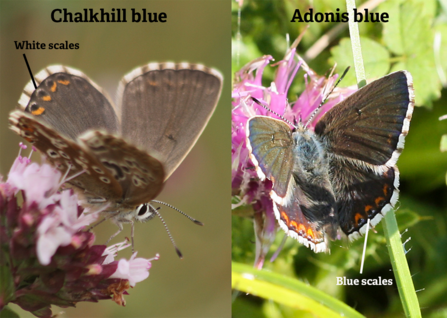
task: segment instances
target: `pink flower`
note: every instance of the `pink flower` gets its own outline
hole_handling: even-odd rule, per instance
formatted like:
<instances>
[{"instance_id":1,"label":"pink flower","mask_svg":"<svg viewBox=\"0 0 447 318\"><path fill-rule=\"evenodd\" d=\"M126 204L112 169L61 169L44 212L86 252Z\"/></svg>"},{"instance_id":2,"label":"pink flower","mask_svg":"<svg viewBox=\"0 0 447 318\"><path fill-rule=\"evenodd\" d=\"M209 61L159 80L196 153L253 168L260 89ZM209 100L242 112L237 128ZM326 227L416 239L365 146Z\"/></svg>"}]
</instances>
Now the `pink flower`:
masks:
<instances>
[{"instance_id":1,"label":"pink flower","mask_svg":"<svg viewBox=\"0 0 447 318\"><path fill-rule=\"evenodd\" d=\"M7 181L16 191L22 190L26 197L25 201L28 205L37 204L37 209L43 210L43 215L37 228L37 255L39 260L42 265L48 265L52 257L59 246L65 246L71 243L72 235L85 226L95 221L97 216L96 214L84 215L78 215L77 197L72 190L66 190L61 193L57 192L61 177L61 173L53 167L47 164L39 165L36 163L31 163L28 158L24 158L20 156L15 160ZM24 216L29 219L29 214Z\"/></svg>"},{"instance_id":2,"label":"pink flower","mask_svg":"<svg viewBox=\"0 0 447 318\"><path fill-rule=\"evenodd\" d=\"M133 257L129 260L113 261L119 250L128 246L117 245L107 249L105 245L94 245L95 235L89 231L80 231L96 219L97 214L84 214L84 209L77 205L77 197L71 189L59 192L61 173L48 164L39 165L19 155L12 167L7 181L3 183L0 175L0 265L3 269L2 280L3 293L0 293L0 310L10 302L14 303L39 317L52 317L51 305L57 305L61 307L74 306L77 302L84 301L96 302L102 299L111 299L120 305L125 305L124 296L129 288L149 276L150 260ZM19 207L17 196L20 191L24 203Z\"/></svg>"},{"instance_id":3,"label":"pink flower","mask_svg":"<svg viewBox=\"0 0 447 318\"><path fill-rule=\"evenodd\" d=\"M130 260L122 259L119 260L116 272L115 272L109 277L114 278L128 279L131 287L134 287L136 283L141 281L145 279L149 276L149 270L151 267L151 261L160 259L158 253L153 259L136 258L137 251L131 256Z\"/></svg>"},{"instance_id":4,"label":"pink flower","mask_svg":"<svg viewBox=\"0 0 447 318\"><path fill-rule=\"evenodd\" d=\"M37 237L37 254L39 261L42 265L48 265L56 251L59 246L65 246L70 244L72 234L66 231L65 231L64 227L60 226L60 219L58 215L47 215L42 221L39 225L37 229L38 236Z\"/></svg>"},{"instance_id":5,"label":"pink flower","mask_svg":"<svg viewBox=\"0 0 447 318\"><path fill-rule=\"evenodd\" d=\"M13 187L16 193L22 189L28 197L26 198L28 203L37 202L39 208L42 208L59 200L58 195L54 195L58 188L58 183L61 177L61 175L59 171L47 164L41 166L36 163L32 163L28 158L24 158L19 155L16 159L9 173L7 183Z\"/></svg>"},{"instance_id":6,"label":"pink flower","mask_svg":"<svg viewBox=\"0 0 447 318\"><path fill-rule=\"evenodd\" d=\"M114 261L116 256L117 256L118 251L122 250L130 246L132 246L131 245L128 240L125 240L125 241L112 245L105 249L103 256L106 256L105 261L104 259L103 264L108 264Z\"/></svg>"},{"instance_id":7,"label":"pink flower","mask_svg":"<svg viewBox=\"0 0 447 318\"><path fill-rule=\"evenodd\" d=\"M275 113L279 114L291 123L301 121L305 123L310 120L309 129L313 129L322 115L342 100L354 92L356 88L341 89L337 87L315 117L311 117L333 85L338 76L334 75L328 78L318 76L296 53L296 47L300 39L297 39L286 53L284 59L274 64L277 68L274 80L269 87L263 87L262 82L263 71L273 58L268 55L250 62L235 74L235 82L233 91L232 130L232 191L238 203L233 206L233 208L243 205L249 205L253 206L256 237L256 255L255 266L259 268L263 266L264 259L275 237L278 226L274 216L272 201L269 195L272 185L271 180L260 181L249 157L249 152L246 146L246 124L248 119L256 115L268 116L274 118L279 118ZM288 92L292 83L300 68L304 70L305 90L295 102L289 103L288 98ZM254 102L252 96L273 111L271 112Z\"/></svg>"}]
</instances>

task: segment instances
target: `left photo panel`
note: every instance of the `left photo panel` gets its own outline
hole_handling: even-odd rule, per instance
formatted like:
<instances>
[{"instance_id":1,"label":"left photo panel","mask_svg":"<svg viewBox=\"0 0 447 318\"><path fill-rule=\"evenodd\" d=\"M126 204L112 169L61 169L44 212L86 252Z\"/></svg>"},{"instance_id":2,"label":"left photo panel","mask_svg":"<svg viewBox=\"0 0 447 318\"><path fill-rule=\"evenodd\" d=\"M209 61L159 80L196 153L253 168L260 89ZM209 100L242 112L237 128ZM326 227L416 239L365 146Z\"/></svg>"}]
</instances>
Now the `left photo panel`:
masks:
<instances>
[{"instance_id":1,"label":"left photo panel","mask_svg":"<svg viewBox=\"0 0 447 318\"><path fill-rule=\"evenodd\" d=\"M231 10L229 1L8 1L0 0L0 197L0 253L2 306L5 313L22 317L225 317L231 317L231 222L229 210L231 173L230 145L231 33Z\"/></svg>"}]
</instances>

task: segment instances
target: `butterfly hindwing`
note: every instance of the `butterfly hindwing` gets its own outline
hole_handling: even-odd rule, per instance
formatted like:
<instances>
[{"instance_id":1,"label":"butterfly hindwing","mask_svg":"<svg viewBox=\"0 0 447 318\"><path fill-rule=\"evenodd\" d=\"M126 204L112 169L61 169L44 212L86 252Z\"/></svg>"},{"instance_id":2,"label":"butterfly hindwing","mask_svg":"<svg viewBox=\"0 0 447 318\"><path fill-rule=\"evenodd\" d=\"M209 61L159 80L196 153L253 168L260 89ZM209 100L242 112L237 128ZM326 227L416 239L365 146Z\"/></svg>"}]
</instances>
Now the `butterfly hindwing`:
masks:
<instances>
[{"instance_id":1,"label":"butterfly hindwing","mask_svg":"<svg viewBox=\"0 0 447 318\"><path fill-rule=\"evenodd\" d=\"M215 108L220 95L222 84L222 75L217 71L204 66L185 63L151 63L143 67L136 69L124 77L120 84L118 92L118 107L122 121L122 135L144 149L156 152L161 155L165 169L165 178L168 178L182 161L194 145L210 118Z\"/></svg>"},{"instance_id":2,"label":"butterfly hindwing","mask_svg":"<svg viewBox=\"0 0 447 318\"><path fill-rule=\"evenodd\" d=\"M283 206L274 202L273 210L281 228L287 233L287 235L297 240L307 247L309 247L316 252L326 251L327 246L324 233L318 223L309 221L304 215L300 207L300 204L297 197L294 197L291 204L287 206ZM297 193L301 191L298 187L293 194L298 196Z\"/></svg>"},{"instance_id":3,"label":"butterfly hindwing","mask_svg":"<svg viewBox=\"0 0 447 318\"><path fill-rule=\"evenodd\" d=\"M322 252L328 250L327 236L333 240L337 237L338 222L337 222L335 198L328 180L320 180L313 182L301 179L295 172L293 175L292 184L289 189L292 193L289 200L285 204L273 203L275 215L282 229L290 236L296 239L301 243L310 248L316 252Z\"/></svg>"},{"instance_id":4,"label":"butterfly hindwing","mask_svg":"<svg viewBox=\"0 0 447 318\"><path fill-rule=\"evenodd\" d=\"M352 240L360 237L360 234L365 234L367 220L370 219L372 227L376 225L388 211L394 207L398 199L399 193L398 187L399 183L399 172L396 166L392 167L383 166L377 167L371 165L367 165L348 159L338 158L334 158L331 162L331 168L333 179L333 185L337 200L337 212L341 229Z\"/></svg>"},{"instance_id":5,"label":"butterfly hindwing","mask_svg":"<svg viewBox=\"0 0 447 318\"><path fill-rule=\"evenodd\" d=\"M90 153L88 149L82 147L82 145L62 136L52 129L36 120L33 116L19 110L10 113L10 120L11 129L28 141L32 143L46 158L46 160L59 170L60 170L63 176L69 168L68 180L74 175L84 171L75 178L70 180L69 183L84 191L86 194L104 201L115 201L121 198L122 194L122 188L110 172L104 168L97 158Z\"/></svg>"},{"instance_id":6,"label":"butterfly hindwing","mask_svg":"<svg viewBox=\"0 0 447 318\"><path fill-rule=\"evenodd\" d=\"M163 187L164 175L164 171L163 166L159 160L118 137L98 131L88 131L79 137L91 154L98 158L101 164L109 170L116 181L120 184L123 191L123 196L120 202L121 208L126 209L133 209L138 205L149 202L159 194Z\"/></svg>"}]
</instances>

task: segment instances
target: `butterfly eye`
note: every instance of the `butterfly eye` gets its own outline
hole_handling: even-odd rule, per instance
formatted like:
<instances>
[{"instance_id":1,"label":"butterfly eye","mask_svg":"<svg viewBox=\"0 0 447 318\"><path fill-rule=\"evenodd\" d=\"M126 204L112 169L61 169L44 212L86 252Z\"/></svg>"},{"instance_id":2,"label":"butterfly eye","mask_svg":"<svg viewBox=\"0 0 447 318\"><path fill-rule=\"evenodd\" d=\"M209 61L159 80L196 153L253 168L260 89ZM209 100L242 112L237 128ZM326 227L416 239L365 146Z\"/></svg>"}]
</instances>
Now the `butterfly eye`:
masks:
<instances>
[{"instance_id":1,"label":"butterfly eye","mask_svg":"<svg viewBox=\"0 0 447 318\"><path fill-rule=\"evenodd\" d=\"M143 204L144 205L141 205L138 211L138 216L144 215L146 213L147 209L147 205Z\"/></svg>"},{"instance_id":2,"label":"butterfly eye","mask_svg":"<svg viewBox=\"0 0 447 318\"><path fill-rule=\"evenodd\" d=\"M146 204L141 204L143 205L138 206L136 210L136 214L135 218L137 221L144 222L151 220L156 214L157 213L154 213L153 209L150 205Z\"/></svg>"}]
</instances>

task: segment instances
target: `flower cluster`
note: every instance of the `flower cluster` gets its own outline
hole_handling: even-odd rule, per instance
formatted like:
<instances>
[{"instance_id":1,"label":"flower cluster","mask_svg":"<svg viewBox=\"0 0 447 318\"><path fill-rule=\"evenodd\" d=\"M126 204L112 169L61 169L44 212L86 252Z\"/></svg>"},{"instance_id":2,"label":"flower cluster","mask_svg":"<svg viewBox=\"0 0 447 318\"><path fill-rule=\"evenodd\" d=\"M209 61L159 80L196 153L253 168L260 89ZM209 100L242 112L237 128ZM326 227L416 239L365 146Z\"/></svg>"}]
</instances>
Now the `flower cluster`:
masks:
<instances>
[{"instance_id":1,"label":"flower cluster","mask_svg":"<svg viewBox=\"0 0 447 318\"><path fill-rule=\"evenodd\" d=\"M335 89L317 114L313 114L327 96L339 75L330 76L327 78L319 76L312 70L308 66L303 59L296 54L296 47L300 39L297 39L286 53L285 58L272 66L276 66L276 72L274 80L269 87L264 87L262 83L263 71L273 59L270 55L264 56L249 63L236 73L236 78L232 95L233 99L232 122L232 191L238 202L233 208L243 205L252 205L254 212L256 239L256 255L255 266L261 269L266 254L275 237L278 226L274 216L272 200L269 195L272 185L271 181L266 178L263 182L258 178L252 162L249 157L249 151L246 146L246 124L249 118L256 115L268 116L274 118L280 118L275 114L279 114L291 123L299 121L306 123L310 120L308 128L313 129L318 121L327 111L356 90L355 88ZM294 79L300 68L304 70L305 90L294 103L288 103L288 92ZM270 111L255 102L252 97L256 99L263 105L268 105Z\"/></svg>"},{"instance_id":2,"label":"flower cluster","mask_svg":"<svg viewBox=\"0 0 447 318\"><path fill-rule=\"evenodd\" d=\"M0 310L10 302L15 304L39 317L52 317L51 305L57 305L61 307L75 306L76 302L85 301L97 302L102 299L111 299L120 305L125 305L124 296L129 288L148 277L152 259L136 258L136 252L130 260L122 259L116 262L115 258L118 251L129 246L126 242L109 247L102 245L94 245L95 235L88 230L81 231L96 219L97 214L83 214L83 210L77 203L77 197L70 188L60 192L61 180L61 173L48 164L39 165L31 162L29 158L18 155L10 171L7 181L3 183L0 176L0 265L1 269ZM24 203L19 205L20 193Z\"/></svg>"}]
</instances>

